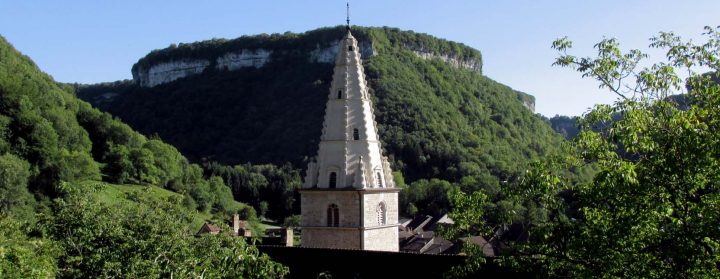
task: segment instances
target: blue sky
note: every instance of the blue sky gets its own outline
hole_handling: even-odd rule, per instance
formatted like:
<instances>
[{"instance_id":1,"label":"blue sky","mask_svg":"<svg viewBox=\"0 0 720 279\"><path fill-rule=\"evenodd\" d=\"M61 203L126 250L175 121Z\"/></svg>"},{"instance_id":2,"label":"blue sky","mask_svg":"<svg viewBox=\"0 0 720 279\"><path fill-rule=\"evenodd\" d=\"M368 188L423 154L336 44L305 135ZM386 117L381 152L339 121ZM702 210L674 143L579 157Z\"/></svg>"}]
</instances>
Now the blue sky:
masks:
<instances>
[{"instance_id":1,"label":"blue sky","mask_svg":"<svg viewBox=\"0 0 720 279\"><path fill-rule=\"evenodd\" d=\"M569 36L575 43L577 54L592 55L592 45L604 37L616 37L624 47L646 49L649 38L659 31L673 31L687 38L699 38L704 25L720 26L720 0L697 1L529 1L367 1L351 1L352 24L367 26L389 26L412 30L463 43L480 50L484 59L484 75L536 97L536 111L544 115L580 115L595 103L607 103L615 100L612 95L597 88L597 84L569 70L550 66L557 54L549 47L555 38ZM343 24L345 16L345 1L228 1L210 0L202 1L108 0L104 1L0 0L0 34L58 81L91 83L131 78L130 68L140 58L153 49L164 48L172 43L189 42L214 38L228 38L261 33L302 32L320 27Z\"/></svg>"}]
</instances>

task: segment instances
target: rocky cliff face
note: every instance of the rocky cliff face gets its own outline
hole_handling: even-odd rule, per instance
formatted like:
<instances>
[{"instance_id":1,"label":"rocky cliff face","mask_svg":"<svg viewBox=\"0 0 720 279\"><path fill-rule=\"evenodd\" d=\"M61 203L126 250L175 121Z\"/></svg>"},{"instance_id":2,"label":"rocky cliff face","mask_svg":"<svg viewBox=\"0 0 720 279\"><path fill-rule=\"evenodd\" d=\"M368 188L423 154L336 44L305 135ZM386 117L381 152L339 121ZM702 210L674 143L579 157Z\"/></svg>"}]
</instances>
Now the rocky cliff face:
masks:
<instances>
[{"instance_id":1,"label":"rocky cliff face","mask_svg":"<svg viewBox=\"0 0 720 279\"><path fill-rule=\"evenodd\" d=\"M213 61L205 59L185 59L178 61L171 61L163 62L146 67L138 67L133 70L133 80L143 87L152 87L185 77L201 73L207 68L211 66L218 70L231 71L249 67L260 68L274 59L274 55L283 55L283 53L276 53L272 50L262 49L242 49L225 53ZM457 68L462 68L481 73L482 69L482 61L475 59L465 59L459 58L452 54L442 54L438 55L420 48L406 47L421 59L439 59ZM324 47L316 46L316 48L306 53L309 61L319 63L333 63L339 47L339 39ZM377 54L371 41L360 41L359 46L363 59L367 59Z\"/></svg>"},{"instance_id":2,"label":"rocky cliff face","mask_svg":"<svg viewBox=\"0 0 720 279\"><path fill-rule=\"evenodd\" d=\"M244 49L237 52L230 52L216 59L216 68L219 70L236 70L241 68L250 67L259 68L265 65L270 59L273 52L272 50L260 49L252 50Z\"/></svg>"},{"instance_id":3,"label":"rocky cliff face","mask_svg":"<svg viewBox=\"0 0 720 279\"><path fill-rule=\"evenodd\" d=\"M535 104L534 100L523 100L522 102L523 106L530 110L530 111L535 112Z\"/></svg>"},{"instance_id":4,"label":"rocky cliff face","mask_svg":"<svg viewBox=\"0 0 720 279\"><path fill-rule=\"evenodd\" d=\"M141 68L133 72L133 79L139 84L144 87L153 87L157 85L170 82L187 76L201 73L210 65L210 61L201 59L197 60L189 60L174 61L170 61L153 65L147 69Z\"/></svg>"},{"instance_id":5,"label":"rocky cliff face","mask_svg":"<svg viewBox=\"0 0 720 279\"><path fill-rule=\"evenodd\" d=\"M472 59L465 59L459 58L451 54L445 54L437 55L431 52L425 51L421 49L419 50L414 50L413 48L412 52L419 57L425 59L439 59L457 68L462 68L477 72L482 74L482 63L480 60Z\"/></svg>"},{"instance_id":6,"label":"rocky cliff face","mask_svg":"<svg viewBox=\"0 0 720 279\"><path fill-rule=\"evenodd\" d=\"M274 51L265 49L240 49L240 50L228 52L216 59L212 64L209 60L201 59L192 60L190 59L185 59L181 61L170 61L152 65L148 68L144 67L139 67L133 70L133 79L139 84L144 87L152 87L177 80L177 79L201 73L208 67L212 65L215 69L220 70L231 71L249 67L260 68L273 59ZM315 49L307 53L309 62L324 63L333 63L339 47L339 39L322 48L318 45ZM361 41L359 47L363 58L369 58L376 54L371 41ZM279 53L275 55L283 55L283 53Z\"/></svg>"},{"instance_id":7,"label":"rocky cliff face","mask_svg":"<svg viewBox=\"0 0 720 279\"><path fill-rule=\"evenodd\" d=\"M133 79L140 85L144 87L152 87L179 79L185 77L201 73L212 64L217 70L236 70L242 68L249 67L260 68L271 59L272 51L262 49L252 50L244 49L236 52L230 52L218 58L212 63L208 60L204 59L186 59L179 61L170 61L152 65L148 68L142 67L133 70Z\"/></svg>"}]
</instances>

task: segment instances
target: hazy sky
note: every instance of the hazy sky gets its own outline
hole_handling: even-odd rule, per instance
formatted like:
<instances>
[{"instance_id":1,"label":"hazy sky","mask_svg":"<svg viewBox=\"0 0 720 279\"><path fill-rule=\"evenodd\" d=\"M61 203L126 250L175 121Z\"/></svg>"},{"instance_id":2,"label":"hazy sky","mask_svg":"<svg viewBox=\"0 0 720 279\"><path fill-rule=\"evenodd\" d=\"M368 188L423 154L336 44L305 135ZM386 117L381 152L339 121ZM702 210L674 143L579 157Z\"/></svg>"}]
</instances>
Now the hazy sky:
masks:
<instances>
[{"instance_id":1,"label":"hazy sky","mask_svg":"<svg viewBox=\"0 0 720 279\"><path fill-rule=\"evenodd\" d=\"M661 31L672 31L688 38L698 38L704 25L720 26L720 0L696 1L579 1L575 0L559 1L366 1L351 1L351 19L353 24L365 26L388 26L412 30L463 43L480 50L483 54L485 75L518 90L533 94L536 98L536 111L544 115L580 115L595 103L612 101L614 96L597 88L597 82L581 79L579 75L569 70L550 66L557 55L549 46L556 37L569 36L575 43L576 53L590 55L594 44L604 37L617 37L626 48L646 48L650 37ZM84 1L30 0L0 0L0 34L57 80L67 82L93 83L131 78L130 68L140 58L153 49L164 48L172 43L189 42L214 38L230 38L261 33L302 32L320 27L344 24L346 1L219 1L91 0Z\"/></svg>"}]
</instances>

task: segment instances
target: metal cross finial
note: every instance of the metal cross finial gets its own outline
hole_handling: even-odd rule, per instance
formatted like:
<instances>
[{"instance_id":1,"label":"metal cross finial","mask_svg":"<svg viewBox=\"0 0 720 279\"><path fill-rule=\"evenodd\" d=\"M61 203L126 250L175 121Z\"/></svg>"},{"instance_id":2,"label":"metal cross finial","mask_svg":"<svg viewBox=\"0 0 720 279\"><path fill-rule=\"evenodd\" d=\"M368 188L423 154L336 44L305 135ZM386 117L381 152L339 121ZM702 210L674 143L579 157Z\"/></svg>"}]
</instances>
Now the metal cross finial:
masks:
<instances>
[{"instance_id":1,"label":"metal cross finial","mask_svg":"<svg viewBox=\"0 0 720 279\"><path fill-rule=\"evenodd\" d=\"M350 27L350 11L349 0L346 4L346 20L347 26L346 26L349 31Z\"/></svg>"}]
</instances>

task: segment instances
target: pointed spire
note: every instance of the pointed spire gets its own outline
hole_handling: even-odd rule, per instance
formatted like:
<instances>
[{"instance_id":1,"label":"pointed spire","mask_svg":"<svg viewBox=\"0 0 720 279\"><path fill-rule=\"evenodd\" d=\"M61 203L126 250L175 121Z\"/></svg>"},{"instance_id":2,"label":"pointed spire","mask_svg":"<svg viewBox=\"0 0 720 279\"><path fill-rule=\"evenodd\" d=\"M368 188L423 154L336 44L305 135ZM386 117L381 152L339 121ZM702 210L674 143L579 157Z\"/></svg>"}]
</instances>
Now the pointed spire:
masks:
<instances>
[{"instance_id":1,"label":"pointed spire","mask_svg":"<svg viewBox=\"0 0 720 279\"><path fill-rule=\"evenodd\" d=\"M373 113L372 102L368 95L367 83L357 40L348 29L344 38L340 40L326 107L321 138L318 150L317 162L309 163L305 187L329 188L329 177L333 176L338 188L353 187L357 189L376 188L374 177L378 172L382 176L390 176L384 173L391 173L388 164L384 164L382 160L382 148L378 136Z\"/></svg>"},{"instance_id":2,"label":"pointed spire","mask_svg":"<svg viewBox=\"0 0 720 279\"><path fill-rule=\"evenodd\" d=\"M346 29L349 30L350 30L350 9L349 2L350 1L346 2Z\"/></svg>"}]
</instances>

